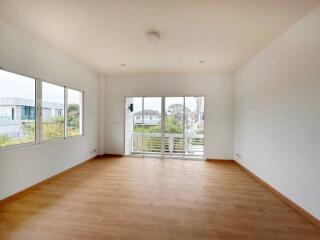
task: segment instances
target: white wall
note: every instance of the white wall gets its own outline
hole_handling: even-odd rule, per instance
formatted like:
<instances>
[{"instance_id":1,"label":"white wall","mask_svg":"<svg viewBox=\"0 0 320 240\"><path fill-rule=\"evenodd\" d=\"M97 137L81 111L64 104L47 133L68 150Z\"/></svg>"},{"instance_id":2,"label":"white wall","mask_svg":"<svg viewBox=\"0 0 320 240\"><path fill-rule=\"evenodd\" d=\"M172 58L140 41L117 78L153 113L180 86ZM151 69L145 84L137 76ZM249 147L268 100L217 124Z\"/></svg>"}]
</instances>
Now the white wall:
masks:
<instances>
[{"instance_id":1,"label":"white wall","mask_svg":"<svg viewBox=\"0 0 320 240\"><path fill-rule=\"evenodd\" d=\"M19 73L39 78L57 84L70 86L85 91L85 117L84 121L85 127L85 136L73 139L53 141L37 145L20 147L8 150L0 150L0 199L4 198L68 168L73 166L96 155L96 152L90 153L90 151L98 148L98 134L97 130L98 120L98 82L97 75L91 71L55 50L19 31L15 30L5 23L0 20L0 67Z\"/></svg>"},{"instance_id":2,"label":"white wall","mask_svg":"<svg viewBox=\"0 0 320 240\"><path fill-rule=\"evenodd\" d=\"M132 135L134 131L134 112L131 112L128 108L127 106L134 103L133 100L133 98L126 98L126 102L124 106L125 116L125 144L124 142L125 148L124 155L126 155L126 156L131 154L133 145L132 142Z\"/></svg>"},{"instance_id":3,"label":"white wall","mask_svg":"<svg viewBox=\"0 0 320 240\"><path fill-rule=\"evenodd\" d=\"M320 219L320 159L319 155L320 145L320 6L286 32L282 36L245 65L236 73L235 88L236 93L235 136L235 153L241 154L241 158L235 157L239 162L293 201Z\"/></svg>"},{"instance_id":4,"label":"white wall","mask_svg":"<svg viewBox=\"0 0 320 240\"><path fill-rule=\"evenodd\" d=\"M170 76L162 75L153 76L155 75L117 76L111 76L107 77L105 87L106 94L105 105L105 126L106 130L105 134L106 135L104 153L120 154L124 154L124 106L125 96L175 96L194 95L205 96L205 139L206 149L205 156L208 158L229 159L233 159L234 135L234 77L233 73L227 73L225 74L214 74L174 75Z\"/></svg>"}]
</instances>

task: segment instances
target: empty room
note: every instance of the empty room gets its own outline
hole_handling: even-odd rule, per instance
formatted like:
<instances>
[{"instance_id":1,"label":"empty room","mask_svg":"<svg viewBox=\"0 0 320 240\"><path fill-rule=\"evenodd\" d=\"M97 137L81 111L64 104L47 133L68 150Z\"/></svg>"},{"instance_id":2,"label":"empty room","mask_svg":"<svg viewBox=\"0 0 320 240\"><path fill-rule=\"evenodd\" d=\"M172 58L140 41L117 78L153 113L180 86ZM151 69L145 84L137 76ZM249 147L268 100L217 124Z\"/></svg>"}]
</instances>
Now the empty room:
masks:
<instances>
[{"instance_id":1,"label":"empty room","mask_svg":"<svg viewBox=\"0 0 320 240\"><path fill-rule=\"evenodd\" d=\"M320 46L320 0L58 0L0 0L0 240L107 240L111 239L208 240L217 239L276 240L320 240Z\"/></svg>"}]
</instances>

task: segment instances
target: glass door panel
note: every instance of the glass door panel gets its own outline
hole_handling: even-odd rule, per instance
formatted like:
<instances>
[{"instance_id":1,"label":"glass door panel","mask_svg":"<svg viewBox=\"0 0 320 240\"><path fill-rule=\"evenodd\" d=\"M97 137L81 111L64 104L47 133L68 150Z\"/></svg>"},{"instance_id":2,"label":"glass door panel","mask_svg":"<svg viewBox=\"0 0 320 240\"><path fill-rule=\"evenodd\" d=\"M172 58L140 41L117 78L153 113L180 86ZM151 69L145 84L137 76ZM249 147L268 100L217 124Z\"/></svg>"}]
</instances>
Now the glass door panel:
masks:
<instances>
[{"instance_id":1,"label":"glass door panel","mask_svg":"<svg viewBox=\"0 0 320 240\"><path fill-rule=\"evenodd\" d=\"M143 97L132 97L134 98L127 99L127 110L129 113L126 121L127 121L126 125L128 126L126 131L128 136L131 135L131 153L134 154L143 155ZM132 126L129 125L132 124Z\"/></svg>"},{"instance_id":2,"label":"glass door panel","mask_svg":"<svg viewBox=\"0 0 320 240\"><path fill-rule=\"evenodd\" d=\"M185 125L184 123L185 129L185 150L184 154L185 158L203 158L204 154L204 97L185 97Z\"/></svg>"},{"instance_id":3,"label":"glass door panel","mask_svg":"<svg viewBox=\"0 0 320 240\"><path fill-rule=\"evenodd\" d=\"M204 155L204 97L126 97L126 119L125 142L125 155L155 156L164 158L193 159L203 159Z\"/></svg>"},{"instance_id":4,"label":"glass door panel","mask_svg":"<svg viewBox=\"0 0 320 240\"><path fill-rule=\"evenodd\" d=\"M143 115L144 119L143 124L143 135L144 151L144 155L149 155L161 157L162 138L161 133L162 133L161 128L162 98L160 97L143 97L144 102L143 105L144 106Z\"/></svg>"},{"instance_id":5,"label":"glass door panel","mask_svg":"<svg viewBox=\"0 0 320 240\"><path fill-rule=\"evenodd\" d=\"M60 138L65 138L64 119L64 99L65 91L64 87L63 87L45 82L42 82L42 101L41 122L42 120L41 129L41 140L48 140Z\"/></svg>"},{"instance_id":6,"label":"glass door panel","mask_svg":"<svg viewBox=\"0 0 320 240\"><path fill-rule=\"evenodd\" d=\"M164 157L175 158L182 158L184 153L184 134L183 130L184 126L184 97L165 97L165 112L164 119L165 117L164 132Z\"/></svg>"}]
</instances>

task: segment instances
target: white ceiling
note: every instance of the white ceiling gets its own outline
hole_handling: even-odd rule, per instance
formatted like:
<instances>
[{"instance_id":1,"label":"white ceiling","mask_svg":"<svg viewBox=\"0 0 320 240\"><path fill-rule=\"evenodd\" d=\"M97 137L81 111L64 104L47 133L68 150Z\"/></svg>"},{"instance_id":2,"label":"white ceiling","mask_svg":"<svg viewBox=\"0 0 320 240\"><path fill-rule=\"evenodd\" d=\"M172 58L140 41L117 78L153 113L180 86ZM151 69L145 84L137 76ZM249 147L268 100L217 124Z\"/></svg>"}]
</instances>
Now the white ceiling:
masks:
<instances>
[{"instance_id":1,"label":"white ceiling","mask_svg":"<svg viewBox=\"0 0 320 240\"><path fill-rule=\"evenodd\" d=\"M320 3L320 0L192 0L116 0L112 1L104 0L0 0L0 17L12 24L53 46L98 72L107 74L156 73L222 72L235 70ZM148 42L145 33L150 30L158 30L161 35L161 40L153 45ZM207 63L199 64L199 60L207 60ZM126 63L127 67L120 67L122 63Z\"/></svg>"}]
</instances>

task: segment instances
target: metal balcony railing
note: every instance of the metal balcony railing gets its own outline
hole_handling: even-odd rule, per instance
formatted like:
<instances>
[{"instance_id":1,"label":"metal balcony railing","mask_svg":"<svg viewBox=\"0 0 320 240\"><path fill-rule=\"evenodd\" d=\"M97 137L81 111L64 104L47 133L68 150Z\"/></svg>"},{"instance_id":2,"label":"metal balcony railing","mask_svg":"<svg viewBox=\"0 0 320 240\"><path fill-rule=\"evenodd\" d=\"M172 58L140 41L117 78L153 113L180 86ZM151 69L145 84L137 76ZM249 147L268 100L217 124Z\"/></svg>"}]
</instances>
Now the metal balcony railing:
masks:
<instances>
[{"instance_id":1,"label":"metal balcony railing","mask_svg":"<svg viewBox=\"0 0 320 240\"><path fill-rule=\"evenodd\" d=\"M171 156L182 156L180 155L189 156L203 156L204 150L204 134L185 134L185 141L182 134L177 134L165 133L164 142L164 154ZM161 133L141 133L135 132L132 136L132 154L140 154L161 155Z\"/></svg>"}]
</instances>

